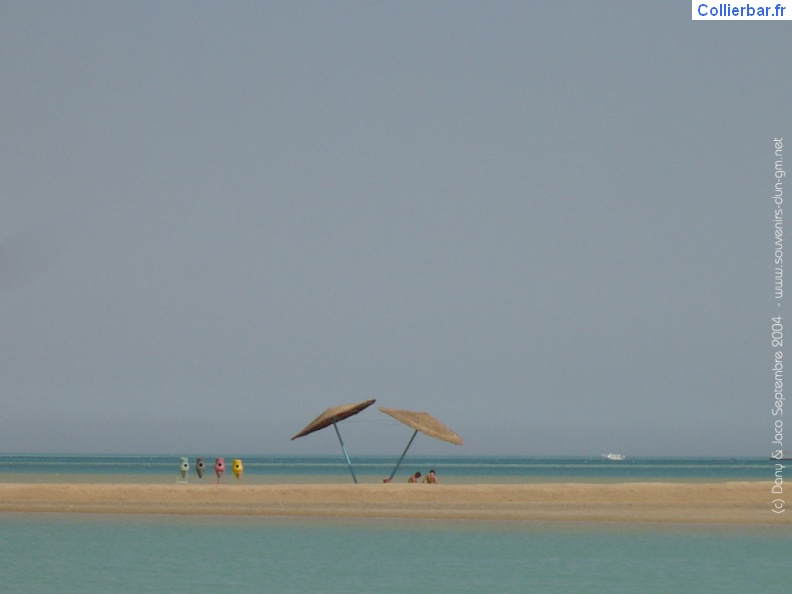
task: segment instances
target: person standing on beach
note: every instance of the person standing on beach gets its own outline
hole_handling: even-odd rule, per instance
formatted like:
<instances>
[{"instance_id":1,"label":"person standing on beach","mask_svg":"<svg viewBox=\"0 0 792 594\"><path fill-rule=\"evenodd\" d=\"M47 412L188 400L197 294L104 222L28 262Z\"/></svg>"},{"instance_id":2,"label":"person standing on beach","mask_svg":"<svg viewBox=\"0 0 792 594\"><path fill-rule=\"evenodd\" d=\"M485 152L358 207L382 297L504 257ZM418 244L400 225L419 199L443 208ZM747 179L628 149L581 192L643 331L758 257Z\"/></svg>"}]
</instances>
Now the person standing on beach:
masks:
<instances>
[{"instance_id":1,"label":"person standing on beach","mask_svg":"<svg viewBox=\"0 0 792 594\"><path fill-rule=\"evenodd\" d=\"M435 470L431 469L428 474L424 479L423 482L429 484L439 484L439 482L436 476Z\"/></svg>"},{"instance_id":2,"label":"person standing on beach","mask_svg":"<svg viewBox=\"0 0 792 594\"><path fill-rule=\"evenodd\" d=\"M408 483L414 484L419 482L420 476L421 478L421 474L420 472L416 472L415 474L411 476L408 480Z\"/></svg>"}]
</instances>

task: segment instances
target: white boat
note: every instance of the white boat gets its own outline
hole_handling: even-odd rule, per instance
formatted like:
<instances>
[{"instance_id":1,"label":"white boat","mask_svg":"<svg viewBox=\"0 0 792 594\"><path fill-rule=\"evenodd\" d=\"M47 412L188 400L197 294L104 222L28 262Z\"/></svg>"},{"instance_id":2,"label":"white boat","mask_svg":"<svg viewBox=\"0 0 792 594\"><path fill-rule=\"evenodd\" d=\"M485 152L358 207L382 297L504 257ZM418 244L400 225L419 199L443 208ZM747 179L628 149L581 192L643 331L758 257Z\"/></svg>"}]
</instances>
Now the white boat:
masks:
<instances>
[{"instance_id":1,"label":"white boat","mask_svg":"<svg viewBox=\"0 0 792 594\"><path fill-rule=\"evenodd\" d=\"M625 460L625 456L621 454L615 453L610 453L606 455L603 455L606 459L614 461L621 461Z\"/></svg>"}]
</instances>

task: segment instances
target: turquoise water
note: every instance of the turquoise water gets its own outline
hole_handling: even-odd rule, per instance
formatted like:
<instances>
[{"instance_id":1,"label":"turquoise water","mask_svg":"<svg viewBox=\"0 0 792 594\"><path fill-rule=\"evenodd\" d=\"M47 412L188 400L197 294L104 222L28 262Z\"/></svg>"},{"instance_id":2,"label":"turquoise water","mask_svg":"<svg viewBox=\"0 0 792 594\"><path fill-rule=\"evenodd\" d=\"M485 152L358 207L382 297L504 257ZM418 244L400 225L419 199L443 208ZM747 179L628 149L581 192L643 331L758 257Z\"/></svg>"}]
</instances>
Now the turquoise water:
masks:
<instances>
[{"instance_id":1,"label":"turquoise water","mask_svg":"<svg viewBox=\"0 0 792 594\"><path fill-rule=\"evenodd\" d=\"M524 523L303 520L247 518L48 515L0 514L0 557L4 560L0 590L13 594L78 592L85 594L116 592L215 594L219 592L449 592L460 593L505 592L601 592L606 593L668 592L773 593L788 591L792 571L788 562L792 534L777 527L568 525Z\"/></svg>"},{"instance_id":2,"label":"turquoise water","mask_svg":"<svg viewBox=\"0 0 792 594\"><path fill-rule=\"evenodd\" d=\"M155 593L282 592L526 592L659 593L666 592L773 593L787 591L792 578L788 557L792 541L792 530L778 526L650 525L417 521L141 516L0 513L0 592L41 594L68 592L87 594L115 592ZM489 482L653 480L772 480L773 462L759 459L645 458L614 462L598 458L445 458L409 457L394 480L435 467L444 482ZM4 455L0 457L0 480L134 481L172 482L176 476L180 456L94 456ZM312 481L350 482L350 476L342 457L246 456L228 455L225 462L239 456L245 460L244 482L290 482L301 478ZM393 457L362 457L352 460L363 482L379 481L393 468ZM205 455L208 471L203 480L214 480L211 469L215 456Z\"/></svg>"},{"instance_id":3,"label":"turquoise water","mask_svg":"<svg viewBox=\"0 0 792 594\"><path fill-rule=\"evenodd\" d=\"M749 458L634 458L619 462L610 461L601 457L585 458L469 457L406 457L394 480L405 479L417 470L426 473L430 467L435 468L442 480L450 482L466 482L479 480L485 482L555 480L773 480L773 462L768 459ZM107 479L126 476L147 476L154 480L172 480L178 470L180 456L189 454L147 456L21 455L0 455L0 480L15 475L36 475L43 478L65 475L89 474ZM247 456L236 454L221 455L229 467L232 458L242 458L244 462L244 478L249 481L287 482L297 476L311 476L341 482L352 480L342 455L301 457L295 456ZM389 475L396 461L395 457L369 456L353 458L354 469L363 482L377 482ZM216 455L203 455L210 477ZM194 468L195 456L190 456L190 465ZM191 470L192 481L198 479Z\"/></svg>"}]
</instances>

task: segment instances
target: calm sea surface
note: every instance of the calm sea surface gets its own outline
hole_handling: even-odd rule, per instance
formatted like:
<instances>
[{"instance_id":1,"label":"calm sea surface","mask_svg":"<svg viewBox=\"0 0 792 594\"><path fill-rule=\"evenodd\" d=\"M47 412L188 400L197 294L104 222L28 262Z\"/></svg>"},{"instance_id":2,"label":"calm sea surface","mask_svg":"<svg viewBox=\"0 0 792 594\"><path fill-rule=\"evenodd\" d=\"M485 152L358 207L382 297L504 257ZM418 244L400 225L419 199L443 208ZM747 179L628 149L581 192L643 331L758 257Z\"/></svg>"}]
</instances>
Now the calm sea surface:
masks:
<instances>
[{"instance_id":1,"label":"calm sea surface","mask_svg":"<svg viewBox=\"0 0 792 594\"><path fill-rule=\"evenodd\" d=\"M3 560L2 592L41 594L71 592L86 594L117 592L215 594L219 592L330 593L445 592L452 593L519 592L608 593L665 592L774 593L788 591L792 570L788 561L792 533L772 527L572 525L525 523L372 521L194 517L102 516L0 514L0 556Z\"/></svg>"},{"instance_id":2,"label":"calm sea surface","mask_svg":"<svg viewBox=\"0 0 792 594\"><path fill-rule=\"evenodd\" d=\"M0 513L0 592L40 594L70 592L86 594L117 592L215 594L219 592L452 592L584 592L601 593L671 592L772 593L787 591L792 580L792 565L788 562L792 533L788 527L768 526L609 524L455 521L409 521L181 516L130 516ZM407 458L395 480L404 480L413 472L434 467L444 482L615 481L772 480L772 462L758 459L637 459L613 462L599 458ZM0 456L0 481L173 482L178 472L179 456L4 456ZM226 461L242 457L245 467L242 482L259 483L304 481L351 482L345 463L340 457L270 457L227 455ZM362 482L380 481L393 468L393 457L363 457L352 460ZM213 480L214 456L206 455L207 473L202 480ZM190 482L198 480L192 467L196 458L190 457Z\"/></svg>"},{"instance_id":3,"label":"calm sea surface","mask_svg":"<svg viewBox=\"0 0 792 594\"><path fill-rule=\"evenodd\" d=\"M588 458L452 457L430 457L408 456L402 464L394 480L404 480L417 470L425 473L431 468L435 469L443 482L536 482L552 480L594 481L633 480L647 481L682 480L720 481L727 480L773 480L773 462L768 459L750 458L636 458L613 462L602 457ZM27 476L29 480L49 481L62 480L81 480L81 476L100 481L133 481L170 482L176 479L181 455L131 456L0 455L0 481L15 481ZM342 456L248 456L230 453L218 455L225 458L228 476L233 458L242 458L244 466L243 480L249 482L287 482L309 480L346 482L351 481L351 475ZM394 456L354 457L352 466L361 482L377 482L389 475L396 462ZM204 480L214 477L212 469L216 455L197 455L204 458L207 470ZM189 456L190 470L189 481L198 480L194 470L196 456Z\"/></svg>"}]
</instances>

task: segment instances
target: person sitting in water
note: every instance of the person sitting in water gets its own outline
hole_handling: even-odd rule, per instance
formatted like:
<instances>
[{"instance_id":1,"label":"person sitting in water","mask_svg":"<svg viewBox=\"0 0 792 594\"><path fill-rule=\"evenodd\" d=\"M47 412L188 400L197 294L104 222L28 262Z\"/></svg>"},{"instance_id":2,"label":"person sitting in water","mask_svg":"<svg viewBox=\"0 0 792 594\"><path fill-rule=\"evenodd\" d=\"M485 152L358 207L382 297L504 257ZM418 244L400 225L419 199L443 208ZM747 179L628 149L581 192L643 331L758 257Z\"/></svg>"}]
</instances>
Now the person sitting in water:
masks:
<instances>
[{"instance_id":1,"label":"person sitting in water","mask_svg":"<svg viewBox=\"0 0 792 594\"><path fill-rule=\"evenodd\" d=\"M421 472L417 472L408 479L408 483L418 483L421 476Z\"/></svg>"},{"instance_id":2,"label":"person sitting in water","mask_svg":"<svg viewBox=\"0 0 792 594\"><path fill-rule=\"evenodd\" d=\"M423 482L429 484L439 484L439 482L436 476L435 470L431 469L424 479Z\"/></svg>"}]
</instances>

